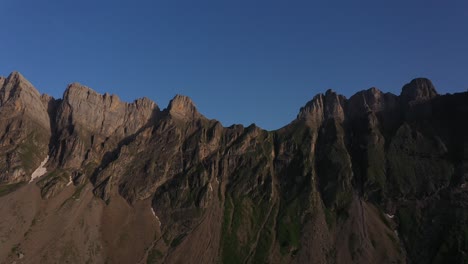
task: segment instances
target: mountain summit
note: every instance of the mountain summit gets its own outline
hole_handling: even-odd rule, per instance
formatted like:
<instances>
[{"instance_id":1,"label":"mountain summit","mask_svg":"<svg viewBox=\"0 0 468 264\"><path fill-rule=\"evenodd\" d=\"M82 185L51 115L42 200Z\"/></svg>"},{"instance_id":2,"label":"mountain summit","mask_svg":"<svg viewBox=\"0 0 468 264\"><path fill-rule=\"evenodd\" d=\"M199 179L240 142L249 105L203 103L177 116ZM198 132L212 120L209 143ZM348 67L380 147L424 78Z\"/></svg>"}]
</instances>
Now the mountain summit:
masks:
<instances>
[{"instance_id":1,"label":"mountain summit","mask_svg":"<svg viewBox=\"0 0 468 264\"><path fill-rule=\"evenodd\" d=\"M299 112L297 118L279 130L267 131L253 125L224 127L218 121L204 118L190 98L177 94L165 110L146 97L127 104L114 95L100 94L78 83L70 84L60 100L41 94L20 74L16 72L6 78L0 77L0 257L6 263L345 263L468 263L468 184L468 93L439 95L428 79L418 78L405 85L400 96L370 88L347 98L331 90L313 97Z\"/></svg>"},{"instance_id":2,"label":"mountain summit","mask_svg":"<svg viewBox=\"0 0 468 264\"><path fill-rule=\"evenodd\" d=\"M170 102L168 108L169 112L171 116L177 119L186 120L193 120L197 118L201 117L192 101L189 97L181 95L176 95Z\"/></svg>"},{"instance_id":3,"label":"mountain summit","mask_svg":"<svg viewBox=\"0 0 468 264\"><path fill-rule=\"evenodd\" d=\"M411 102L419 102L426 101L438 96L438 94L435 88L430 80L425 78L418 78L413 80L409 83L403 86L401 95L406 101Z\"/></svg>"}]
</instances>

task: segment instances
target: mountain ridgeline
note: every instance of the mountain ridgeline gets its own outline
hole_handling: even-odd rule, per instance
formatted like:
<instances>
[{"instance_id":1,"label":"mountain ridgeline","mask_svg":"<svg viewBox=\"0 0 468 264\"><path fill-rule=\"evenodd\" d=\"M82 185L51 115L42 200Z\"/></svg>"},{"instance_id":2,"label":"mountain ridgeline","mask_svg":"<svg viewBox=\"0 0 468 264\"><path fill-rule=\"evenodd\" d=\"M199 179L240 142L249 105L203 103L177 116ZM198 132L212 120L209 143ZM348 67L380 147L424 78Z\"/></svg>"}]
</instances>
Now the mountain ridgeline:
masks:
<instances>
[{"instance_id":1,"label":"mountain ridgeline","mask_svg":"<svg viewBox=\"0 0 468 264\"><path fill-rule=\"evenodd\" d=\"M267 131L254 125L223 127L218 121L205 118L188 97L177 95L164 110L146 97L127 104L114 95L100 94L77 83L70 84L60 100L41 94L20 74L15 72L6 78L0 78L0 261L22 263L468 263L468 92L440 96L428 79L418 78L405 85L399 96L371 88L347 98L331 90L316 96L301 109L295 120L279 130Z\"/></svg>"}]
</instances>

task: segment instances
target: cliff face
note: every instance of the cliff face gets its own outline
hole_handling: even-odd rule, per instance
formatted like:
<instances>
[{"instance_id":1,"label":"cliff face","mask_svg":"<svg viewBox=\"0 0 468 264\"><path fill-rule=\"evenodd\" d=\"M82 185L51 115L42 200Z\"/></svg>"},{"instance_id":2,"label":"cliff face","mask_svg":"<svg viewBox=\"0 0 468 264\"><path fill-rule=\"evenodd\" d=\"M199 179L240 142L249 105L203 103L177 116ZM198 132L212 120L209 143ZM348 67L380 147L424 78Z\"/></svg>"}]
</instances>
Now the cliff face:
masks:
<instances>
[{"instance_id":1,"label":"cliff face","mask_svg":"<svg viewBox=\"0 0 468 264\"><path fill-rule=\"evenodd\" d=\"M127 263L218 263L263 262L340 263L462 263L467 261L468 181L468 93L439 96L429 79L416 79L404 86L400 96L382 92L375 88L360 92L348 99L330 90L316 96L302 108L294 122L276 131L266 131L253 125L224 127L217 120L209 120L199 113L190 98L178 94L163 111L150 99L140 99L130 104L122 102L114 95L101 95L79 84L70 84L61 100L42 95L17 72L0 79L0 162L0 234L3 244L0 259L17 260L20 255L26 263L54 262ZM37 176L42 161L47 172L27 185L33 174Z\"/></svg>"},{"instance_id":2,"label":"cliff face","mask_svg":"<svg viewBox=\"0 0 468 264\"><path fill-rule=\"evenodd\" d=\"M159 112L158 106L153 102L146 98L139 99L130 104L121 102L117 96L107 94L101 95L90 89L79 84L74 83L70 85L64 93L63 100L57 108L55 120L56 124L55 131L57 141L55 147L54 152L58 154L57 161L62 167L74 169L80 168L85 163L94 162L98 162L102 157L103 152L115 149L117 144L126 138L132 136L158 116Z\"/></svg>"},{"instance_id":3,"label":"cliff face","mask_svg":"<svg viewBox=\"0 0 468 264\"><path fill-rule=\"evenodd\" d=\"M2 78L0 82L1 87L0 94L0 182L16 183L27 180L43 159L47 156L49 141L51 137L50 119L47 110L47 105L41 100L41 96L37 90L20 74L16 72L11 74L8 78Z\"/></svg>"}]
</instances>

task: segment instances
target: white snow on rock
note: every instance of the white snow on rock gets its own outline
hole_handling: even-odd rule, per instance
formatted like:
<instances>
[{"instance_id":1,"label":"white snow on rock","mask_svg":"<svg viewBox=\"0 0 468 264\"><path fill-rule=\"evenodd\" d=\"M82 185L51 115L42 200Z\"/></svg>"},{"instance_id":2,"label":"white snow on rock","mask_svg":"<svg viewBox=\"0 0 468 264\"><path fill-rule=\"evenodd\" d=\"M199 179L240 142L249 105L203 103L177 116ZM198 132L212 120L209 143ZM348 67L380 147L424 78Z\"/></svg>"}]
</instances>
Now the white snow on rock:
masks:
<instances>
[{"instance_id":1,"label":"white snow on rock","mask_svg":"<svg viewBox=\"0 0 468 264\"><path fill-rule=\"evenodd\" d=\"M44 175L47 171L47 170L44 166L47 162L49 158L49 156L47 156L41 163L39 167L32 173L31 178L29 182L30 183L36 179Z\"/></svg>"},{"instance_id":2,"label":"white snow on rock","mask_svg":"<svg viewBox=\"0 0 468 264\"><path fill-rule=\"evenodd\" d=\"M394 215L387 214L385 215L391 219L395 218L394 217Z\"/></svg>"},{"instance_id":3,"label":"white snow on rock","mask_svg":"<svg viewBox=\"0 0 468 264\"><path fill-rule=\"evenodd\" d=\"M69 181L66 186L68 186L72 184L73 182L71 175L69 177Z\"/></svg>"},{"instance_id":4,"label":"white snow on rock","mask_svg":"<svg viewBox=\"0 0 468 264\"><path fill-rule=\"evenodd\" d=\"M161 225L161 223L158 216L156 214L153 208L151 206L151 209L152 213L158 222L159 224L160 227Z\"/></svg>"}]
</instances>

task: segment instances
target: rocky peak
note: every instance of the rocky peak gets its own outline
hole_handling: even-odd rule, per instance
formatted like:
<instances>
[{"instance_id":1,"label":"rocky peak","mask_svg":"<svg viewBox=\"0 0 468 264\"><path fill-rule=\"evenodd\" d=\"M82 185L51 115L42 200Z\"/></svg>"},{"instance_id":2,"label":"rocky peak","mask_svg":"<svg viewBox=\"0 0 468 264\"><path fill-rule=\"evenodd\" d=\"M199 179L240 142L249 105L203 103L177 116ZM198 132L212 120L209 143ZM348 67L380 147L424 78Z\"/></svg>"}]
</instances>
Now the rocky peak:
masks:
<instances>
[{"instance_id":1,"label":"rocky peak","mask_svg":"<svg viewBox=\"0 0 468 264\"><path fill-rule=\"evenodd\" d=\"M82 99L87 99L90 97L105 97L105 95L103 96L99 94L92 89L86 86L76 82L69 84L67 88L64 93L63 98L65 101L70 100L74 101Z\"/></svg>"},{"instance_id":2,"label":"rocky peak","mask_svg":"<svg viewBox=\"0 0 468 264\"><path fill-rule=\"evenodd\" d=\"M0 156L8 158L0 158L0 182L18 182L29 178L31 174L45 157L47 153L50 135L50 121L47 109L43 103L39 92L18 72L13 72L6 78L1 78L0 95L0 116L2 120L0 123L0 145L3 147L0 151Z\"/></svg>"},{"instance_id":3,"label":"rocky peak","mask_svg":"<svg viewBox=\"0 0 468 264\"><path fill-rule=\"evenodd\" d=\"M136 99L133 103L137 108L153 108L157 107L155 103L150 99L146 97L144 97Z\"/></svg>"},{"instance_id":4,"label":"rocky peak","mask_svg":"<svg viewBox=\"0 0 468 264\"><path fill-rule=\"evenodd\" d=\"M5 110L8 114L23 113L45 128L49 128L49 119L46 108L42 102L40 93L37 90L31 83L18 72L12 72L7 78L3 80L3 84L0 88L0 106L9 106L6 108L11 110Z\"/></svg>"},{"instance_id":5,"label":"rocky peak","mask_svg":"<svg viewBox=\"0 0 468 264\"><path fill-rule=\"evenodd\" d=\"M168 108L169 114L174 118L186 121L195 119L200 117L201 116L197 110L193 102L189 97L181 95L176 95L170 102Z\"/></svg>"},{"instance_id":6,"label":"rocky peak","mask_svg":"<svg viewBox=\"0 0 468 264\"><path fill-rule=\"evenodd\" d=\"M320 125L322 121L328 119L332 118L336 118L341 121L345 120L344 119L344 111L343 109L346 98L330 89L324 94L318 94L301 109L297 119L305 119L308 124L314 126Z\"/></svg>"},{"instance_id":7,"label":"rocky peak","mask_svg":"<svg viewBox=\"0 0 468 264\"><path fill-rule=\"evenodd\" d=\"M30 82L23 77L19 72L12 72L5 80L4 78L3 84L0 91L0 103L3 104L7 101L12 97L20 97L20 94L25 94L26 97L31 97L39 98L40 94L33 86Z\"/></svg>"},{"instance_id":8,"label":"rocky peak","mask_svg":"<svg viewBox=\"0 0 468 264\"><path fill-rule=\"evenodd\" d=\"M58 108L56 117L58 130L57 134L63 139L67 139L71 138L80 142L73 145L69 144L66 140L62 140L56 148L57 150L64 149L66 159L62 160L64 167L73 168L80 167L83 161L88 158L92 157L96 159L100 159L102 154L97 146L105 147L103 143L113 144L133 135L146 126L150 124L159 113L159 108L154 102L146 98L139 99L131 103L122 102L118 96L107 93L101 94L85 86L78 83L73 83L68 86L63 97L63 101Z\"/></svg>"},{"instance_id":9,"label":"rocky peak","mask_svg":"<svg viewBox=\"0 0 468 264\"><path fill-rule=\"evenodd\" d=\"M348 99L331 90L316 96L301 109L298 120L280 130L268 132L254 125L234 125L225 129L218 121L206 121L189 98L178 94L161 116L155 103L145 97L128 104L111 94L100 94L81 84L70 84L62 100L38 94L18 75L9 79L0 78L2 94L8 81L13 95L0 108L0 233L1 239L0 258L11 264L20 258L45 259L49 262L84 262L135 263L144 261L173 263L202 262L283 263L287 262L340 263L459 263L466 255L464 249L468 199L464 173L466 146L468 93L440 96L432 103L408 107L400 102L432 97L429 86L415 82L416 92L412 95L411 87L399 97L373 88L360 92ZM427 105L433 107L435 115L404 115ZM33 116L50 116L51 128L41 127ZM352 117L351 111L368 116ZM58 249L73 248L73 254ZM45 168L47 174L35 179ZM377 115L371 112L385 110ZM422 228L413 228L415 222Z\"/></svg>"},{"instance_id":10,"label":"rocky peak","mask_svg":"<svg viewBox=\"0 0 468 264\"><path fill-rule=\"evenodd\" d=\"M7 79L10 81L21 82L25 83L29 83L30 85L29 81L27 81L21 73L17 71L13 71L12 74L11 72Z\"/></svg>"},{"instance_id":11,"label":"rocky peak","mask_svg":"<svg viewBox=\"0 0 468 264\"><path fill-rule=\"evenodd\" d=\"M359 115L368 113L369 111L374 112L378 112L382 111L386 109L390 109L396 106L397 96L390 93L384 93L378 89L374 87L359 92L350 97L348 101L348 114L353 117Z\"/></svg>"},{"instance_id":12,"label":"rocky peak","mask_svg":"<svg viewBox=\"0 0 468 264\"><path fill-rule=\"evenodd\" d=\"M63 121L68 122L68 116L72 115L74 123L81 124L89 130L104 136L109 136L118 130L124 128L125 132L122 134L130 134L134 133L148 122L154 111L159 109L154 102L146 98L136 100L132 103L126 103L121 101L118 96L106 93L102 95L98 93L90 88L78 83L71 83L68 87L64 94L63 99L66 104L62 106L61 114Z\"/></svg>"},{"instance_id":13,"label":"rocky peak","mask_svg":"<svg viewBox=\"0 0 468 264\"><path fill-rule=\"evenodd\" d=\"M324 114L326 119L332 118L336 118L343 122L344 118L344 103L346 99L345 97L341 95L330 89L326 91L325 96L325 100L324 104L325 108Z\"/></svg>"},{"instance_id":14,"label":"rocky peak","mask_svg":"<svg viewBox=\"0 0 468 264\"><path fill-rule=\"evenodd\" d=\"M411 104L416 103L427 101L439 95L438 94L435 88L430 80L426 78L416 78L409 83L403 86L401 94L403 101Z\"/></svg>"}]
</instances>

